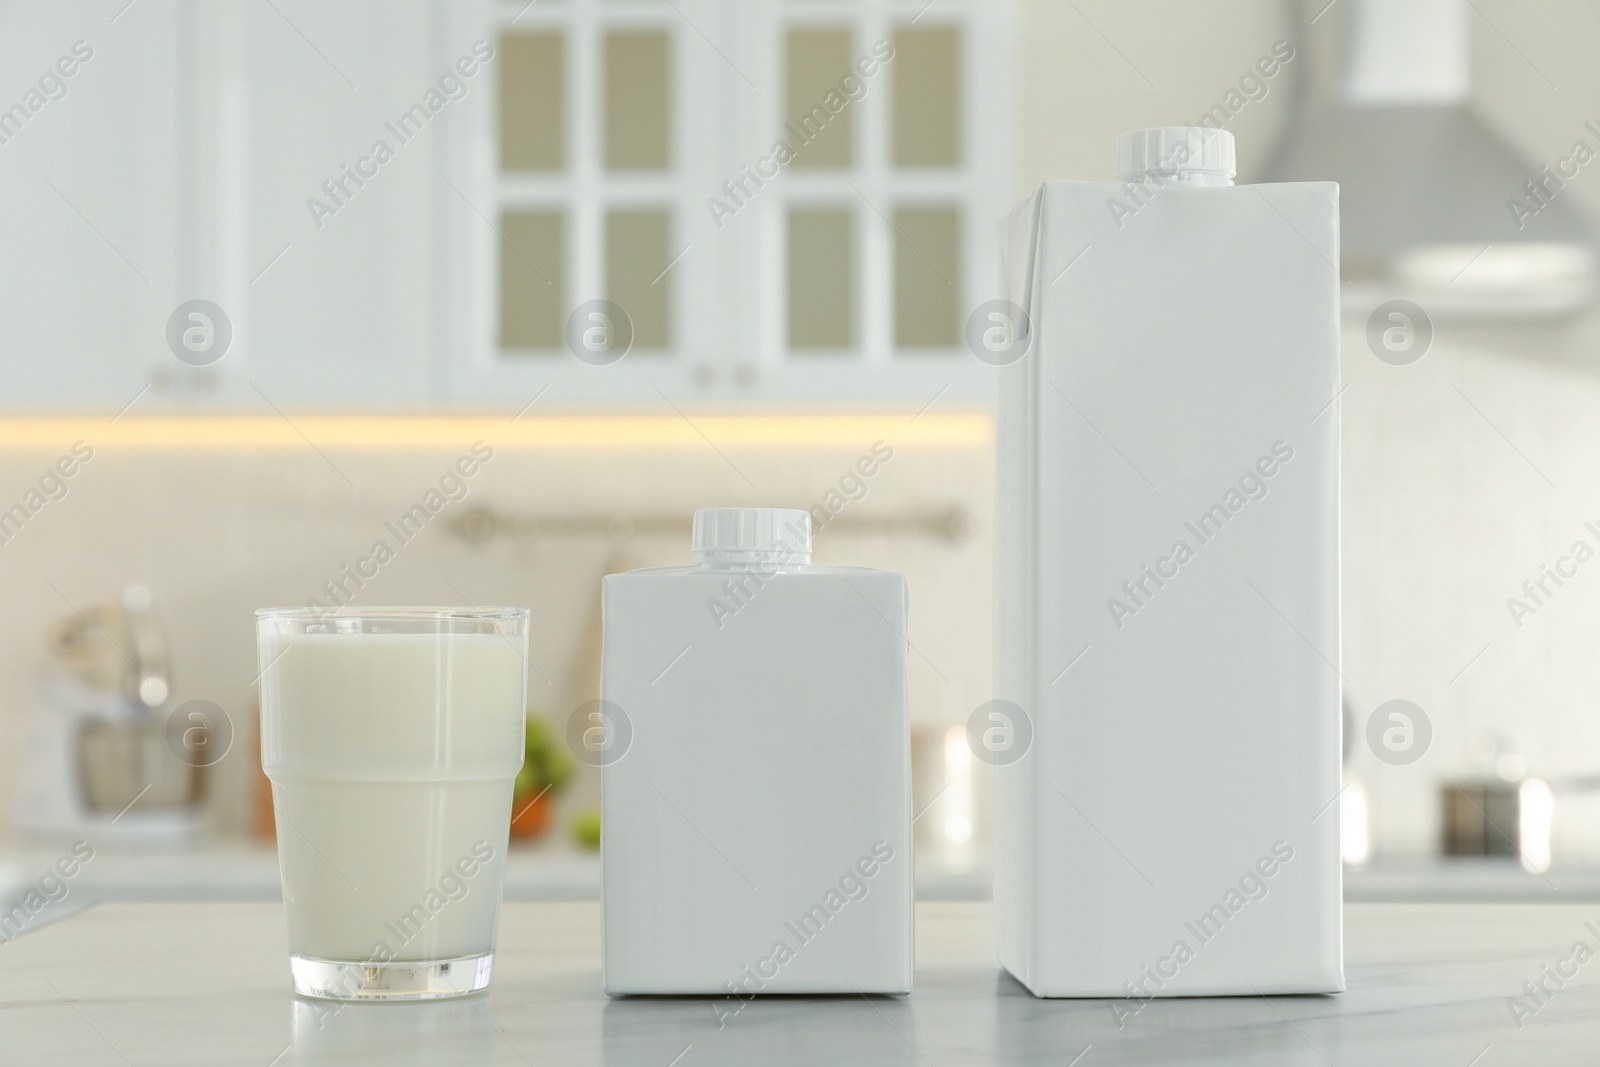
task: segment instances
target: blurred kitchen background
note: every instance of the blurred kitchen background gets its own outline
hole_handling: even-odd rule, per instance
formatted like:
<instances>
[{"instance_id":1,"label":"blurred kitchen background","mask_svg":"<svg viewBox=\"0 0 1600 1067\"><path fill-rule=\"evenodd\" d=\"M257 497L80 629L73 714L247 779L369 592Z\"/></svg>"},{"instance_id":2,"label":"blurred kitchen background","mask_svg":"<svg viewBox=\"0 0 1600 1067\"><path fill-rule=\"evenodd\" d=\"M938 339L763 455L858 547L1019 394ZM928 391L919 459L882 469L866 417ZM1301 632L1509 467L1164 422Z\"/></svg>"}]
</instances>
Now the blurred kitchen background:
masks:
<instances>
[{"instance_id":1,"label":"blurred kitchen background","mask_svg":"<svg viewBox=\"0 0 1600 1067\"><path fill-rule=\"evenodd\" d=\"M1339 179L1344 207L1344 574L1347 788L1341 799L1352 896L1600 894L1600 570L1570 561L1577 540L1600 549L1600 331L1593 219L1600 218L1600 8L1574 0L860 0L132 0L5 2L0 7L0 650L0 877L28 883L64 839L95 842L80 896L269 896L277 892L271 822L255 752L253 609L346 595L356 604L531 604L530 785L508 895L593 896L596 772L565 757L566 717L596 691L599 577L613 569L686 562L691 510L717 504L820 507L817 559L901 570L910 582L919 892L942 897L987 894L987 769L965 750L967 716L990 695L994 371L967 349L968 315L999 293L996 221L1043 179L1108 180L1118 132L1207 120L1237 135L1241 181ZM568 314L602 297L627 309L633 340L625 359L600 366L569 351ZM1414 763L1382 761L1366 738L1373 712L1397 698L1423 709L1430 735ZM1368 316L1396 297L1423 308L1426 355L1407 364L1369 343ZM433 489L445 503L404 545L388 528ZM441 476L479 440L494 450L479 473L441 487ZM871 480L849 471L880 440L894 455ZM381 538L395 558L363 564Z\"/></svg>"}]
</instances>

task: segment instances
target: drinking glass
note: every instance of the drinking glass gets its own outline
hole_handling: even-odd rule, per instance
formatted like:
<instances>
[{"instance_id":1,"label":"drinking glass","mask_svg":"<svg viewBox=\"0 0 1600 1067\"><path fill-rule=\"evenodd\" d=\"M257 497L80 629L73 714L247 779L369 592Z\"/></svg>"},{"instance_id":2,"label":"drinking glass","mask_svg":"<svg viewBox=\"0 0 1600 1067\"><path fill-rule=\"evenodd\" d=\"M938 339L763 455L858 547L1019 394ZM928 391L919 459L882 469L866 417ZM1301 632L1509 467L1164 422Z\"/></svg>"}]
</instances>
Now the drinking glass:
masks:
<instances>
[{"instance_id":1,"label":"drinking glass","mask_svg":"<svg viewBox=\"0 0 1600 1067\"><path fill-rule=\"evenodd\" d=\"M333 999L396 1000L457 996L484 989L490 981L515 778L523 762L528 608L495 608L466 610L405 607L362 610L266 609L256 612L261 675L261 763L271 782L294 991L303 995Z\"/></svg>"}]
</instances>

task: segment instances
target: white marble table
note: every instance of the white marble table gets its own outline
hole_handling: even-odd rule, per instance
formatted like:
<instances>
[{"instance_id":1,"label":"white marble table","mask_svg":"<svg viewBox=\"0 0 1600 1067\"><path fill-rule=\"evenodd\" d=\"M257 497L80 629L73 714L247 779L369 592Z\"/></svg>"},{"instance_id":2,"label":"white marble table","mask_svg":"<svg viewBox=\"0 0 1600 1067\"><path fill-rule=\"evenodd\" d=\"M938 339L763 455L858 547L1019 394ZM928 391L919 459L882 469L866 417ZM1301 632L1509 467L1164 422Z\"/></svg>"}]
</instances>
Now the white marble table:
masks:
<instances>
[{"instance_id":1,"label":"white marble table","mask_svg":"<svg viewBox=\"0 0 1600 1067\"><path fill-rule=\"evenodd\" d=\"M225 840L205 847L189 849L99 849L91 864L84 866L74 882L74 896L109 901L274 901L280 898L279 859L274 846ZM504 894L506 900L598 900L600 888L599 852L581 851L559 841L545 840L530 844L514 843L509 852L505 872ZM953 863L934 855L918 855L915 867L917 899L988 899L990 892L986 862ZM0 845L0 909L15 903L71 844L63 840L53 845ZM1600 900L1600 879L1590 878L1590 899Z\"/></svg>"},{"instance_id":2,"label":"white marble table","mask_svg":"<svg viewBox=\"0 0 1600 1067\"><path fill-rule=\"evenodd\" d=\"M710 1064L1047 1064L1092 1067L1109 1064L1472 1065L1593 1063L1600 1059L1600 957L1588 962L1519 1030L1505 1003L1581 938L1599 950L1600 904L1354 904L1347 906L1347 993L1339 996L1154 1001L1119 1030L1107 1001L1038 1001L994 967L990 907L979 903L925 903L918 906L916 992L908 998L770 998L753 1002L721 1027L707 1001L687 998L607 999L599 990L597 904L540 902L505 905L493 990L467 1000L403 1005L347 1005L318 1025L318 1011L288 991L281 906L267 903L105 903L37 927L0 947L0 1064L285 1067L290 1064L379 1064L688 1067Z\"/></svg>"}]
</instances>

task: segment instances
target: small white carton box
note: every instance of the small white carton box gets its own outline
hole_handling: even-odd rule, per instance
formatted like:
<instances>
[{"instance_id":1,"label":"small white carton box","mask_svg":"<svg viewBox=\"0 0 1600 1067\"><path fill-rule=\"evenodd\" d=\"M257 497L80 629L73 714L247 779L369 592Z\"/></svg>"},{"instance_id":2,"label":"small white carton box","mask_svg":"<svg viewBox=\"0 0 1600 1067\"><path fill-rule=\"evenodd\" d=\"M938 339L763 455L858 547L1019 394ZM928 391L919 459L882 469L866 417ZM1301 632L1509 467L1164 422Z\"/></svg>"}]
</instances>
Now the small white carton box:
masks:
<instances>
[{"instance_id":1,"label":"small white carton box","mask_svg":"<svg viewBox=\"0 0 1600 1067\"><path fill-rule=\"evenodd\" d=\"M864 568L812 565L808 513L789 509L708 509L696 515L696 564L607 576L603 583L602 714L617 745L602 761L602 880L604 987L609 994L714 994L720 1020L760 993L907 994L912 982L912 870L906 583L901 575Z\"/></svg>"}]
</instances>

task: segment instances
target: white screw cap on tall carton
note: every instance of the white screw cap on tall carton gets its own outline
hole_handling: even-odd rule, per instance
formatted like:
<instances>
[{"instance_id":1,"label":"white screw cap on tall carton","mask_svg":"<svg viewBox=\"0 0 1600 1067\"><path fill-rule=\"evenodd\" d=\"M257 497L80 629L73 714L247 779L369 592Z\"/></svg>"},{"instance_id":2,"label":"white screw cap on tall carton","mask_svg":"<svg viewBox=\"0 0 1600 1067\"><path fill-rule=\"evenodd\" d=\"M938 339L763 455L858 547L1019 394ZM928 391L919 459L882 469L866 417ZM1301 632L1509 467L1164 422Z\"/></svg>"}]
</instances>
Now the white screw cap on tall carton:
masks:
<instances>
[{"instance_id":1,"label":"white screw cap on tall carton","mask_svg":"<svg viewBox=\"0 0 1600 1067\"><path fill-rule=\"evenodd\" d=\"M1202 186L1232 185L1236 172L1234 135L1226 130L1194 126L1160 127L1125 132L1119 136L1116 148L1116 177L1125 179L1152 174L1171 180Z\"/></svg>"},{"instance_id":2,"label":"white screw cap on tall carton","mask_svg":"<svg viewBox=\"0 0 1600 1067\"><path fill-rule=\"evenodd\" d=\"M800 509L772 508L708 508L695 511L693 535L693 558L696 563L711 564L746 563L809 564L811 557L811 526L809 513Z\"/></svg>"},{"instance_id":3,"label":"white screw cap on tall carton","mask_svg":"<svg viewBox=\"0 0 1600 1067\"><path fill-rule=\"evenodd\" d=\"M995 694L1027 747L994 767L994 915L999 961L1037 996L1112 997L1120 1022L1151 997L1329 993L1343 990L1339 791L1341 783L1339 524L1339 187L1330 181L1234 186L1234 138L1224 130L1167 126L1124 134L1117 147L1117 182L1046 181L1005 223L1007 298L1025 312L1033 334L1026 357L1002 367L997 423Z\"/></svg>"}]
</instances>

